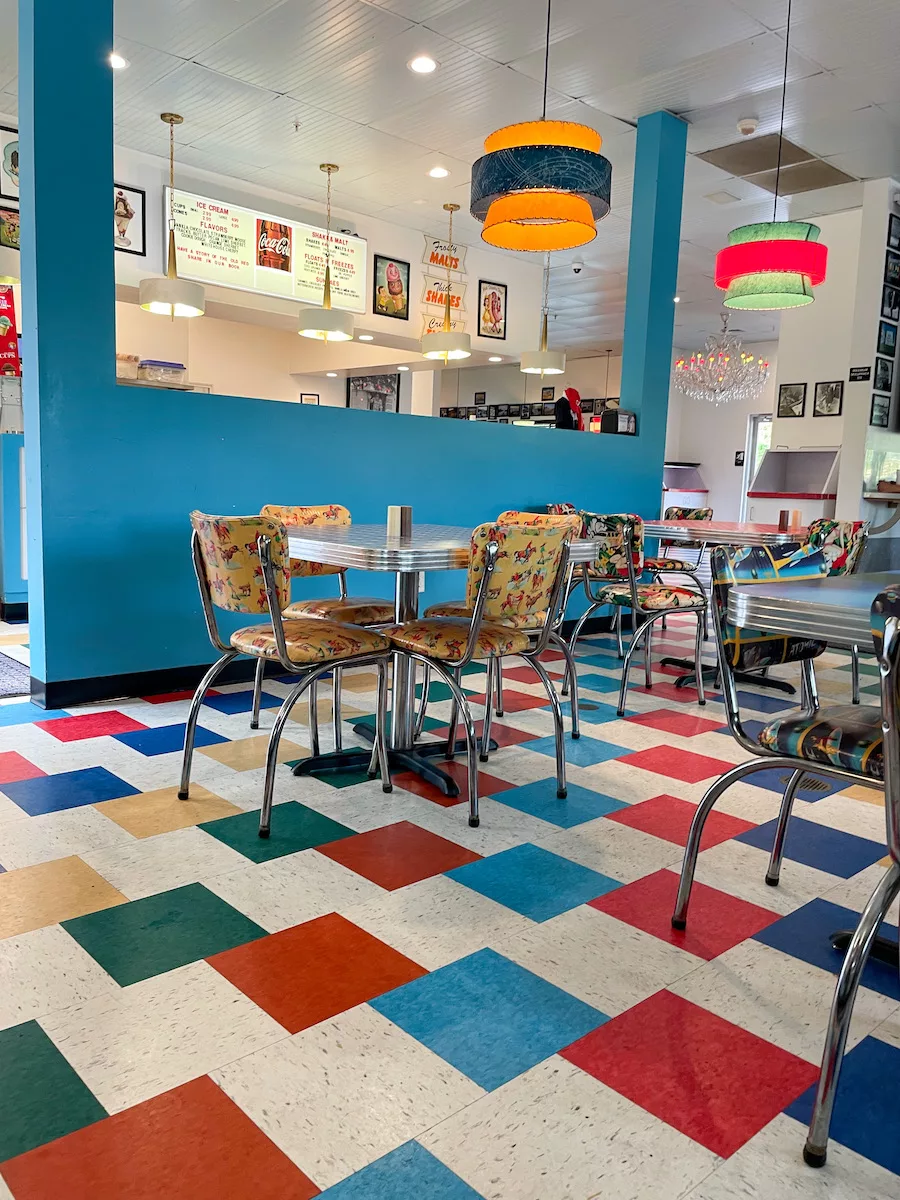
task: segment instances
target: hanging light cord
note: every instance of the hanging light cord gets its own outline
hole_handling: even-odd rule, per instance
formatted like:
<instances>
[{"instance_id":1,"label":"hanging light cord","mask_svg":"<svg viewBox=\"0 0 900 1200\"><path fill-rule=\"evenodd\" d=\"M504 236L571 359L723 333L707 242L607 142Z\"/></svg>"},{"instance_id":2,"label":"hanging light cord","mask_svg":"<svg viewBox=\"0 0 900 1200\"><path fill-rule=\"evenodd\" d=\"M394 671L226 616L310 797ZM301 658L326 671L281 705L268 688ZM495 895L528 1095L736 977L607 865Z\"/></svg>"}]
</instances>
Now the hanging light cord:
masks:
<instances>
[{"instance_id":1,"label":"hanging light cord","mask_svg":"<svg viewBox=\"0 0 900 1200\"><path fill-rule=\"evenodd\" d=\"M450 266L451 260L453 241L453 215L454 209L448 206L449 223L447 255L447 290L445 298L445 309L443 327L443 332L447 333L452 331L451 315L451 270Z\"/></svg>"},{"instance_id":2,"label":"hanging light cord","mask_svg":"<svg viewBox=\"0 0 900 1200\"><path fill-rule=\"evenodd\" d=\"M170 160L169 183L170 190L169 203L169 229L174 230L174 203L173 199L174 185L174 122L169 121L170 137L170 152L169 156Z\"/></svg>"},{"instance_id":3,"label":"hanging light cord","mask_svg":"<svg viewBox=\"0 0 900 1200\"><path fill-rule=\"evenodd\" d=\"M331 234L332 187L332 171L330 167L327 172L326 215L326 270L330 264Z\"/></svg>"},{"instance_id":4,"label":"hanging light cord","mask_svg":"<svg viewBox=\"0 0 900 1200\"><path fill-rule=\"evenodd\" d=\"M551 21L551 10L552 0L548 0L547 9L546 39L545 46L544 80L543 89L543 96L542 119L546 119L548 84L549 60Z\"/></svg>"},{"instance_id":5,"label":"hanging light cord","mask_svg":"<svg viewBox=\"0 0 900 1200\"><path fill-rule=\"evenodd\" d=\"M782 100L775 188L775 193L773 215L773 220L777 220L777 206L779 195L780 174L782 163L782 154L788 68L789 47L791 20L792 0L788 0L787 9L787 21L785 33L785 46Z\"/></svg>"}]
</instances>

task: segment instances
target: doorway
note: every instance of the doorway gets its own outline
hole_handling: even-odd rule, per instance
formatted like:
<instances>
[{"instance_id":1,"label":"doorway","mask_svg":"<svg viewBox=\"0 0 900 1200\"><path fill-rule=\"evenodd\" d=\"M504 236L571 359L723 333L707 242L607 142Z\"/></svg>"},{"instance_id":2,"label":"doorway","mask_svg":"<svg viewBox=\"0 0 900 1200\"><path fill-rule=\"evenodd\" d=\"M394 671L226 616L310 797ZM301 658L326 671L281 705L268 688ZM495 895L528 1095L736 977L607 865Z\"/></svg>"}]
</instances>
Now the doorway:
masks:
<instances>
[{"instance_id":1,"label":"doorway","mask_svg":"<svg viewBox=\"0 0 900 1200\"><path fill-rule=\"evenodd\" d=\"M772 413L759 413L748 416L748 424L743 476L740 521L752 520L747 493L758 470L766 451L770 448L772 432Z\"/></svg>"}]
</instances>

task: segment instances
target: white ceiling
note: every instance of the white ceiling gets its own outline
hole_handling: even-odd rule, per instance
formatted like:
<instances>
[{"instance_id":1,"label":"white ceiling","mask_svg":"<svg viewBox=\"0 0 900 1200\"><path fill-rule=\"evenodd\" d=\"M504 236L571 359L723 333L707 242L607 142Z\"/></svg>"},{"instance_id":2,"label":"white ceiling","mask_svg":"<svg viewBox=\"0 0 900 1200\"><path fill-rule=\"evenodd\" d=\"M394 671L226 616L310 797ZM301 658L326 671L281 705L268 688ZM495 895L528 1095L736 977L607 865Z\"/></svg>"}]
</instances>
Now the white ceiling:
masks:
<instances>
[{"instance_id":1,"label":"white ceiling","mask_svg":"<svg viewBox=\"0 0 900 1200\"><path fill-rule=\"evenodd\" d=\"M460 239L476 241L481 227L467 215L469 165L481 153L484 135L506 123L540 115L546 0L256 0L116 0L116 48L131 64L116 76L116 142L135 150L162 155L166 140L157 115L165 108L183 113L186 123L178 130L178 161L313 200L324 199L319 161L340 162L340 207L430 231L441 202L458 199ZM554 0L548 115L588 123L599 130L613 167L612 212L584 251L556 256L552 285L553 341L579 356L617 342L622 336L636 118L663 108L683 116L689 127L675 342L690 346L718 327L719 295L712 281L713 259L731 227L772 215L772 196L694 157L696 153L737 140L736 119L755 115L761 133L778 131L786 0ZM785 132L791 139L861 179L900 174L900 19L897 0L795 0ZM15 0L0 0L0 111L16 116ZM859 201L852 185L797 199L793 214L827 213ZM776 332L775 318L746 313L742 320L746 340L768 339ZM405 63L424 52L441 64L432 76L414 76ZM431 180L426 171L437 162L451 170L449 179ZM724 190L737 198L723 205L707 198ZM578 256L586 265L576 277L569 264Z\"/></svg>"}]
</instances>

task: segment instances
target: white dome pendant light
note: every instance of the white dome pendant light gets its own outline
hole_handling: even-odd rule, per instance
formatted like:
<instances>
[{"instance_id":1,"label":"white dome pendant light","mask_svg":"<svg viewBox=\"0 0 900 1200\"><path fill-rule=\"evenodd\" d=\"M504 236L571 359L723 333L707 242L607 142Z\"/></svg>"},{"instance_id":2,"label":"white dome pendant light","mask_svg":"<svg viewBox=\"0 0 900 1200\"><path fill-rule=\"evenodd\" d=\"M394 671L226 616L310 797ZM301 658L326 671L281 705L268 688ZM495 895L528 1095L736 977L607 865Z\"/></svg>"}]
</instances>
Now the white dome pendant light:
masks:
<instances>
[{"instance_id":1,"label":"white dome pendant light","mask_svg":"<svg viewBox=\"0 0 900 1200\"><path fill-rule=\"evenodd\" d=\"M520 371L527 374L546 375L557 375L565 373L566 359L565 352L548 350L549 276L550 253L547 253L544 271L540 350L523 352L520 358Z\"/></svg>"},{"instance_id":2,"label":"white dome pendant light","mask_svg":"<svg viewBox=\"0 0 900 1200\"><path fill-rule=\"evenodd\" d=\"M332 175L340 169L336 164L324 163L319 167L327 176L325 269L322 306L300 308L298 331L300 336L330 342L348 341L353 339L354 331L353 315L349 312L332 308L330 264L331 256L331 215Z\"/></svg>"},{"instance_id":3,"label":"white dome pendant light","mask_svg":"<svg viewBox=\"0 0 900 1200\"><path fill-rule=\"evenodd\" d=\"M140 282L139 300L141 308L154 314L175 317L198 317L203 315L205 310L205 292L202 285L178 277L176 263L175 228L173 203L174 187L174 127L183 123L183 119L178 113L161 113L161 120L169 125L169 228L166 278L147 278Z\"/></svg>"},{"instance_id":4,"label":"white dome pendant light","mask_svg":"<svg viewBox=\"0 0 900 1200\"><path fill-rule=\"evenodd\" d=\"M471 342L470 335L464 332L454 332L452 327L451 312L451 272L450 268L451 256L447 254L447 289L445 297L443 326L441 330L422 337L422 354L425 359L447 362L451 360L465 359L471 356ZM449 215L448 245L453 246L453 214L461 207L454 203L444 203L443 208Z\"/></svg>"}]
</instances>

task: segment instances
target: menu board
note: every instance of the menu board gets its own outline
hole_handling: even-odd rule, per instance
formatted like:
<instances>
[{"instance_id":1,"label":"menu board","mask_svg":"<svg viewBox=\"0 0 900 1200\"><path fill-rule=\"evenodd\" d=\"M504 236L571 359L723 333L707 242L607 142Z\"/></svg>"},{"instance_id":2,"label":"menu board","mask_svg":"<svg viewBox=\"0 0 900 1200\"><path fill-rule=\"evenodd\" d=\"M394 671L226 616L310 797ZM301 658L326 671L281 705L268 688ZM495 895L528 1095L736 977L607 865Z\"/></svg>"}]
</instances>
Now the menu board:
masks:
<instances>
[{"instance_id":1,"label":"menu board","mask_svg":"<svg viewBox=\"0 0 900 1200\"><path fill-rule=\"evenodd\" d=\"M206 284L216 285L320 305L323 301L326 241L326 230L174 189L172 199L179 276ZM366 281L367 247L366 239L331 232L331 299L333 308L362 313L366 311L367 285ZM166 188L166 213L169 209L169 192Z\"/></svg>"}]
</instances>

